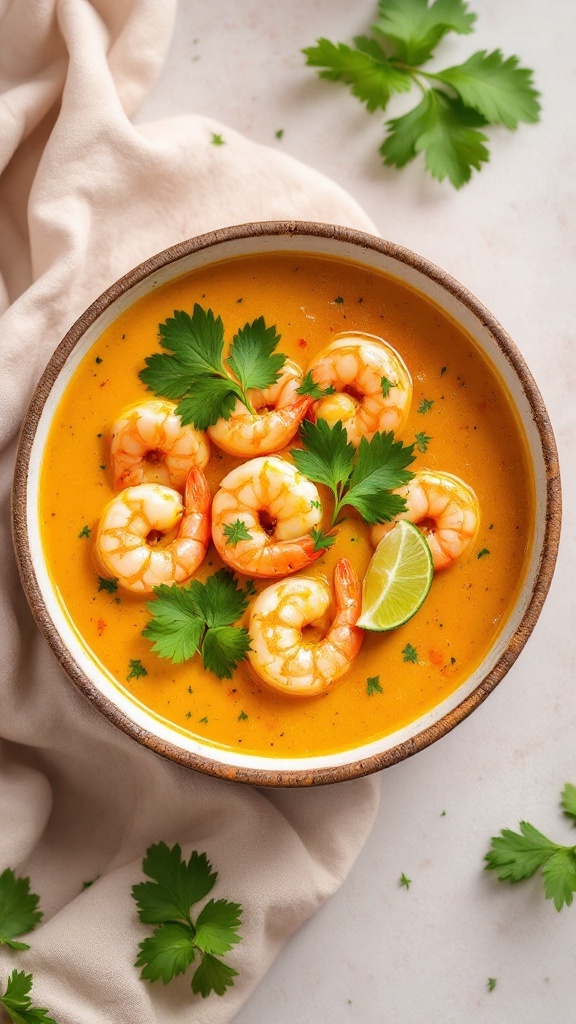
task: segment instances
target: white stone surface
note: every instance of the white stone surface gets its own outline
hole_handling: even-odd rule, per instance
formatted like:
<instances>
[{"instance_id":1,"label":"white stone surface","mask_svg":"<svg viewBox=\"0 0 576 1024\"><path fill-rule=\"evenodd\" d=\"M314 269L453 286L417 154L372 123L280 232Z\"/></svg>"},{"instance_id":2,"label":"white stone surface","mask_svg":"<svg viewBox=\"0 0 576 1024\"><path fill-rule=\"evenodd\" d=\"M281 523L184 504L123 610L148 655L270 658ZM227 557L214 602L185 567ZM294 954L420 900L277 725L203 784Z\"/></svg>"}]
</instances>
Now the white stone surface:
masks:
<instances>
[{"instance_id":1,"label":"white stone surface","mask_svg":"<svg viewBox=\"0 0 576 1024\"><path fill-rule=\"evenodd\" d=\"M292 939L234 1024L384 1024L516 1024L574 1024L575 907L558 912L543 897L539 879L508 887L483 872L482 860L491 836L525 818L560 842L574 843L576 834L559 810L558 798L565 781L576 781L576 634L575 442L576 348L574 314L576 254L576 141L574 107L576 88L576 6L573 0L477 0L470 5L479 16L473 36L447 37L441 48L442 66L464 61L474 50L500 48L534 69L544 106L539 125L489 130L492 161L459 192L425 177L419 161L400 172L381 167L378 153L383 117L368 114L344 87L319 81L299 51L321 36L342 42L365 30L375 16L376 0L288 0L284 4L253 0L180 0L177 28L167 68L139 115L141 121L189 111L206 115L258 141L280 148L334 178L360 202L384 236L424 255L462 281L494 313L518 344L535 376L552 417L563 467L564 529L557 571L546 606L525 651L505 680L473 715L434 747L381 774L381 805L374 831L341 891ZM398 885L402 871L413 880L408 892ZM487 977L497 978L495 991L487 992ZM392 111L402 113L404 99Z\"/></svg>"}]
</instances>

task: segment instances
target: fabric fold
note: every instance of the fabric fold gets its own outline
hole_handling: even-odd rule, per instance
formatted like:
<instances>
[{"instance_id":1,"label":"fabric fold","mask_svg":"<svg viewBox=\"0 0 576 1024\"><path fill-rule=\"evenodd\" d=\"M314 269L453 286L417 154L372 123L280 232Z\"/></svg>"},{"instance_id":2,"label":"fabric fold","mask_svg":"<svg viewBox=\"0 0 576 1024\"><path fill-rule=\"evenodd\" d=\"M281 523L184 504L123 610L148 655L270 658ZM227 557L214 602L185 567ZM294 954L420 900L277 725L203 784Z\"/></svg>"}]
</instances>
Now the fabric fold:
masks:
<instances>
[{"instance_id":1,"label":"fabric fold","mask_svg":"<svg viewBox=\"0 0 576 1024\"><path fill-rule=\"evenodd\" d=\"M34 626L11 559L0 583L0 640L4 657L0 728L0 873L7 865L30 877L33 890L40 894L44 920L30 936L31 951L17 955L0 949L0 983L14 967L34 974L34 1001L49 1008L59 1024L184 1024L192 1016L202 1024L229 1021L295 929L341 884L368 834L376 811L378 787L375 778L306 792L263 792L189 772L158 757L114 728L72 686ZM8 508L13 456L19 426L37 380L55 347L77 317L114 280L152 254L193 235L235 223L273 219L321 220L373 231L373 226L353 200L320 174L199 114L138 126L129 120L159 71L168 46L176 8L171 0L16 0L0 14L0 154L0 410L2 543L10 551ZM142 878L141 865L147 846L160 841L206 852L220 874L214 895L243 903L243 940L228 958L240 975L224 997L193 998L188 978L178 978L166 987L141 981L134 962L146 929L139 923L130 890ZM214 131L226 138L223 147L210 144Z\"/></svg>"}]
</instances>

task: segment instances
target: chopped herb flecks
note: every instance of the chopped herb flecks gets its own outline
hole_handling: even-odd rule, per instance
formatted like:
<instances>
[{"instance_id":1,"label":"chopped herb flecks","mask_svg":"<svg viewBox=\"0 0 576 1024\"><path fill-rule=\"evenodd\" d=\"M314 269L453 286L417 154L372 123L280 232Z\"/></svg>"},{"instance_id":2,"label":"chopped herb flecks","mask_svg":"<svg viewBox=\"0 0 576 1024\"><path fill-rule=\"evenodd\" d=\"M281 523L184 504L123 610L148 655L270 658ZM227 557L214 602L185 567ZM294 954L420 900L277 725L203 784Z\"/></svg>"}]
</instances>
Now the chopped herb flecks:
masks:
<instances>
[{"instance_id":1,"label":"chopped herb flecks","mask_svg":"<svg viewBox=\"0 0 576 1024\"><path fill-rule=\"evenodd\" d=\"M131 659L129 662L129 673L126 680L147 676L148 673L146 669L142 664L141 659Z\"/></svg>"},{"instance_id":2,"label":"chopped herb flecks","mask_svg":"<svg viewBox=\"0 0 576 1024\"><path fill-rule=\"evenodd\" d=\"M423 414L428 413L434 404L434 400L422 399L418 407L418 413Z\"/></svg>"},{"instance_id":3,"label":"chopped herb flecks","mask_svg":"<svg viewBox=\"0 0 576 1024\"><path fill-rule=\"evenodd\" d=\"M104 591L108 593L112 594L116 592L118 587L118 579L114 577L112 578L105 578L98 576L99 585L98 587L98 591Z\"/></svg>"},{"instance_id":4,"label":"chopped herb flecks","mask_svg":"<svg viewBox=\"0 0 576 1024\"><path fill-rule=\"evenodd\" d=\"M92 532L90 528L86 525L84 525L84 526L77 536L80 538L89 538Z\"/></svg>"},{"instance_id":5,"label":"chopped herb flecks","mask_svg":"<svg viewBox=\"0 0 576 1024\"><path fill-rule=\"evenodd\" d=\"M405 874L406 873L402 873L399 882L400 887L404 887L408 890L410 886L412 880L408 878Z\"/></svg>"},{"instance_id":6,"label":"chopped herb flecks","mask_svg":"<svg viewBox=\"0 0 576 1024\"><path fill-rule=\"evenodd\" d=\"M379 675L375 677L371 677L367 678L367 695L370 696L376 693L381 693L383 692L382 688L380 684L380 679Z\"/></svg>"},{"instance_id":7,"label":"chopped herb flecks","mask_svg":"<svg viewBox=\"0 0 576 1024\"><path fill-rule=\"evenodd\" d=\"M402 652L404 662L418 663L418 656L416 648L411 645L412 644L407 644Z\"/></svg>"},{"instance_id":8,"label":"chopped herb flecks","mask_svg":"<svg viewBox=\"0 0 576 1024\"><path fill-rule=\"evenodd\" d=\"M490 553L489 549L485 548L483 548L477 555L478 559L479 559L490 554Z\"/></svg>"},{"instance_id":9,"label":"chopped herb flecks","mask_svg":"<svg viewBox=\"0 0 576 1024\"><path fill-rule=\"evenodd\" d=\"M420 453L425 453L432 438L433 437L429 436L424 432L420 432L415 434L416 444L417 448Z\"/></svg>"}]
</instances>

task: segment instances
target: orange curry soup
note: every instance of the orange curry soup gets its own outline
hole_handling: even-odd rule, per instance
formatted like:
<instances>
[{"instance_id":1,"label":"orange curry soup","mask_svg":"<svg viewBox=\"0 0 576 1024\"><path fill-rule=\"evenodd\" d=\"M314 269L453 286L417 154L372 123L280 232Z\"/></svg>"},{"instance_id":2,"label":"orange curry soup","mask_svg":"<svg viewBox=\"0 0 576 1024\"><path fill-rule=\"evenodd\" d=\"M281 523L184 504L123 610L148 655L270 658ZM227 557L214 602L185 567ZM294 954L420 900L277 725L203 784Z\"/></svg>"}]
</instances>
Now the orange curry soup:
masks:
<instances>
[{"instance_id":1,"label":"orange curry soup","mask_svg":"<svg viewBox=\"0 0 576 1024\"><path fill-rule=\"evenodd\" d=\"M272 254L231 260L192 273L157 289L133 305L106 330L84 358L62 398L48 438L42 468L40 514L46 556L55 587L77 631L120 687L160 718L214 746L267 756L300 756L335 752L373 741L414 721L449 696L480 663L504 625L523 579L530 544L534 499L523 434L503 384L465 333L434 304L399 281L348 262L303 255ZM179 666L156 656L141 632L149 620L146 597L100 591L91 549L99 514L113 495L109 429L124 406L152 396L138 377L146 356L159 350L158 325L179 308L191 312L195 301L223 318L227 343L238 328L262 315L282 335L278 349L304 367L335 335L350 330L381 336L399 351L412 375L413 393L409 418L400 436L406 444L424 433L429 440L410 468L443 470L459 476L475 489L482 515L476 541L454 565L435 574L430 593L415 617L391 633L367 633L359 655L347 675L322 697L302 698L277 693L258 680L247 661L241 662L229 681L204 670L198 656ZM349 508L332 549L302 572L331 579L336 558L346 554L362 577L372 555L367 526ZM241 462L214 447L206 474L213 494L224 475ZM202 581L223 565L212 545L196 577ZM417 651L417 661L404 660L407 644ZM146 675L133 672L134 662L143 665ZM256 580L258 591L273 581Z\"/></svg>"}]
</instances>

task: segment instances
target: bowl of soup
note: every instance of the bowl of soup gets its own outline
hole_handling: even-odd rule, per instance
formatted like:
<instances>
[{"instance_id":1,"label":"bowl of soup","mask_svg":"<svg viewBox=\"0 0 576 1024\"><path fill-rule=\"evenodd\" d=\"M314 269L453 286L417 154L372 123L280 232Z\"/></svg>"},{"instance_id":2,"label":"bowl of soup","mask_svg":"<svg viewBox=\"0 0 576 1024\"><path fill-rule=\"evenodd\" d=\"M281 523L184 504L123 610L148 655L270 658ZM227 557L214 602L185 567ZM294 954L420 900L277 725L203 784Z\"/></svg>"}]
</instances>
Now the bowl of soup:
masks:
<instances>
[{"instance_id":1,"label":"bowl of soup","mask_svg":"<svg viewBox=\"0 0 576 1024\"><path fill-rule=\"evenodd\" d=\"M553 574L560 528L560 487L554 437L540 393L519 351L496 320L462 285L421 257L386 240L341 227L299 221L239 225L185 241L147 260L109 288L69 330L38 385L22 429L14 482L14 536L22 582L38 625L72 681L102 714L137 741L181 765L227 779L272 786L302 786L351 779L395 764L440 738L482 703L515 661L537 620ZM389 534L397 518L409 520L444 552L425 600L409 619L393 630L360 629L358 594L379 541L362 502L347 505L340 478L327 480L338 461L333 442L354 467L347 489L362 479L359 463L372 459L372 474L391 459L396 471L385 481L384 532ZM462 518L432 490L445 480L472 501ZM414 513L415 481L426 499L423 511Z\"/></svg>"}]
</instances>

